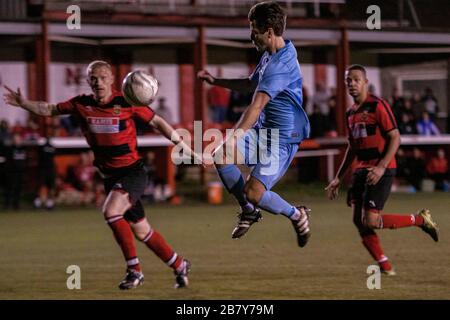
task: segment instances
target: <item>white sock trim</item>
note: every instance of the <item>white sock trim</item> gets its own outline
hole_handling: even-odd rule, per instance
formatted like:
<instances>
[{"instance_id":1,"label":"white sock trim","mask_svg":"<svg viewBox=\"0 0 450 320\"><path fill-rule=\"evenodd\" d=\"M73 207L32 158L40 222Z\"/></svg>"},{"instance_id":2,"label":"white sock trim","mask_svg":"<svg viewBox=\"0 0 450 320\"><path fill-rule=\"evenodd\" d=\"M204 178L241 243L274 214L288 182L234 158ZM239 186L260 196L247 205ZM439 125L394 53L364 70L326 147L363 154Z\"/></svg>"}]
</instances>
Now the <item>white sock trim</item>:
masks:
<instances>
[{"instance_id":1,"label":"white sock trim","mask_svg":"<svg viewBox=\"0 0 450 320\"><path fill-rule=\"evenodd\" d=\"M153 229L151 230L150 231L146 237L141 241L146 242L152 237L152 236L154 232Z\"/></svg>"},{"instance_id":2,"label":"white sock trim","mask_svg":"<svg viewBox=\"0 0 450 320\"><path fill-rule=\"evenodd\" d=\"M174 253L172 257L166 264L169 266L171 266L176 260L178 256L177 253Z\"/></svg>"},{"instance_id":3,"label":"white sock trim","mask_svg":"<svg viewBox=\"0 0 450 320\"><path fill-rule=\"evenodd\" d=\"M123 219L123 216L116 216L118 217L113 217L106 220L107 223L110 224L121 219Z\"/></svg>"},{"instance_id":4,"label":"white sock trim","mask_svg":"<svg viewBox=\"0 0 450 320\"><path fill-rule=\"evenodd\" d=\"M134 259L127 260L127 266L131 266L139 264L139 260L138 258L134 258Z\"/></svg>"}]
</instances>

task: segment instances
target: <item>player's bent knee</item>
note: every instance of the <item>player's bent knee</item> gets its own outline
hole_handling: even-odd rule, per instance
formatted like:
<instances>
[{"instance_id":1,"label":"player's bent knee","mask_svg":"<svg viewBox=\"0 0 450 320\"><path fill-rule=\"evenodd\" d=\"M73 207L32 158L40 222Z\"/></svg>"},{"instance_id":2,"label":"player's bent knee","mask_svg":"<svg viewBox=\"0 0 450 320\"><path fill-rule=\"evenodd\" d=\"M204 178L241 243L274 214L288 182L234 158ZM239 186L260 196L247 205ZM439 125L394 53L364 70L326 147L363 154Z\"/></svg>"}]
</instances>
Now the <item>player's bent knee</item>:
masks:
<instances>
[{"instance_id":1,"label":"player's bent knee","mask_svg":"<svg viewBox=\"0 0 450 320\"><path fill-rule=\"evenodd\" d=\"M365 214L363 221L363 226L372 229L380 229L382 225L381 216L378 212L366 211Z\"/></svg>"},{"instance_id":2,"label":"player's bent knee","mask_svg":"<svg viewBox=\"0 0 450 320\"><path fill-rule=\"evenodd\" d=\"M364 226L370 229L375 230L373 229L378 229L380 228L378 223L370 221L366 222Z\"/></svg>"},{"instance_id":3,"label":"player's bent knee","mask_svg":"<svg viewBox=\"0 0 450 320\"><path fill-rule=\"evenodd\" d=\"M134 234L136 238L140 241L146 242L153 232L153 230L146 218L142 218L142 219L135 223L131 223L131 226Z\"/></svg>"},{"instance_id":4,"label":"player's bent knee","mask_svg":"<svg viewBox=\"0 0 450 320\"><path fill-rule=\"evenodd\" d=\"M260 190L253 188L250 187L245 190L246 198L248 201L254 205L257 205L260 201L262 197L263 193Z\"/></svg>"},{"instance_id":5,"label":"player's bent knee","mask_svg":"<svg viewBox=\"0 0 450 320\"><path fill-rule=\"evenodd\" d=\"M140 241L145 243L146 242L151 238L155 230L150 227L147 231L144 231L142 230L138 232L135 231L134 233L136 238Z\"/></svg>"},{"instance_id":6,"label":"player's bent knee","mask_svg":"<svg viewBox=\"0 0 450 320\"><path fill-rule=\"evenodd\" d=\"M102 208L102 212L106 220L108 217L123 216L126 211L132 206L129 199L128 193L112 191L108 196Z\"/></svg>"},{"instance_id":7,"label":"player's bent knee","mask_svg":"<svg viewBox=\"0 0 450 320\"><path fill-rule=\"evenodd\" d=\"M102 208L102 213L106 221L107 220L110 218L119 216L123 217L124 213L123 210L118 210L112 206L104 206L103 210Z\"/></svg>"}]
</instances>

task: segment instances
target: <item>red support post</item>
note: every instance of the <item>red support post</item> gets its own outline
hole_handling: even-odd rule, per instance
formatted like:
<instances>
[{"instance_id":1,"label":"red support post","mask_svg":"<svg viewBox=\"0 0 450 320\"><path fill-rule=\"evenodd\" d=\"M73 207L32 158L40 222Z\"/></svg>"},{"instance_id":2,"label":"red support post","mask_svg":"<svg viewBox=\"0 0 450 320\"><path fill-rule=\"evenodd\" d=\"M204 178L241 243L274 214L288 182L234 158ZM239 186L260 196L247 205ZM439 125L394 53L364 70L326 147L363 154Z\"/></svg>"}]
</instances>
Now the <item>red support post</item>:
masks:
<instances>
[{"instance_id":1,"label":"red support post","mask_svg":"<svg viewBox=\"0 0 450 320\"><path fill-rule=\"evenodd\" d=\"M336 118L336 125L337 131L340 136L346 135L345 116L345 111L347 107L347 97L345 83L345 70L348 65L349 61L349 45L347 31L344 26L341 30L341 37L339 45L336 48L336 73L337 95Z\"/></svg>"},{"instance_id":2,"label":"red support post","mask_svg":"<svg viewBox=\"0 0 450 320\"><path fill-rule=\"evenodd\" d=\"M201 120L205 128L207 127L207 123L208 119L207 115L206 96L203 82L196 79L196 75L197 71L204 69L206 65L207 55L207 50L206 46L205 37L204 26L198 26L198 40L195 49L195 66L194 75L196 82L196 93L195 116L195 120Z\"/></svg>"},{"instance_id":3,"label":"red support post","mask_svg":"<svg viewBox=\"0 0 450 320\"><path fill-rule=\"evenodd\" d=\"M50 44L48 36L48 22L45 18L41 22L41 35L37 38L36 43L36 54L35 59L36 71L35 75L36 81L36 91L35 96L37 100L48 101L49 97L49 87L48 89L49 77L48 73L49 71L49 66L51 57ZM40 126L42 135L46 136L51 133L48 132L49 127L48 125L51 120L46 118L40 117L39 122Z\"/></svg>"},{"instance_id":4,"label":"red support post","mask_svg":"<svg viewBox=\"0 0 450 320\"><path fill-rule=\"evenodd\" d=\"M122 82L125 77L131 70L131 64L125 63L120 63L116 65L113 65L113 70L115 78L114 86L116 90L121 91L122 83Z\"/></svg>"},{"instance_id":5,"label":"red support post","mask_svg":"<svg viewBox=\"0 0 450 320\"><path fill-rule=\"evenodd\" d=\"M200 25L197 30L198 30L198 40L194 48L195 55L194 53L195 60L194 64L195 68L194 72L195 82L195 103L194 120L198 120L202 121L203 130L207 129L208 127L207 107L205 90L203 82L197 79L196 78L196 73L200 70L204 69L206 65L207 55L207 48L205 39L205 35L204 26ZM201 182L204 186L206 182L206 174L205 169L201 166Z\"/></svg>"}]
</instances>

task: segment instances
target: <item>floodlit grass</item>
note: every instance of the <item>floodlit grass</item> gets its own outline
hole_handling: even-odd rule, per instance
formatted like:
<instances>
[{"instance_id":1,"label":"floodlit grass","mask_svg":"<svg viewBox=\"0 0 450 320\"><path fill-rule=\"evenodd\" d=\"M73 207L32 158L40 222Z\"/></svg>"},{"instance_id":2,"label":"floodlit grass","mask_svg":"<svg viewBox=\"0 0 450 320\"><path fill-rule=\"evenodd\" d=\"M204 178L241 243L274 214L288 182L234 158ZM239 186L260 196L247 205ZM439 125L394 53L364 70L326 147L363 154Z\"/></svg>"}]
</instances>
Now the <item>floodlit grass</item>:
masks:
<instances>
[{"instance_id":1,"label":"floodlit grass","mask_svg":"<svg viewBox=\"0 0 450 320\"><path fill-rule=\"evenodd\" d=\"M286 184L278 191L290 200L312 207L312 236L307 247L302 249L297 247L293 228L286 218L265 213L263 221L254 225L247 235L239 240L232 240L230 236L234 225L237 208L227 195L223 206L211 206L198 201L188 201L177 207L159 205L145 207L152 226L161 232L177 252L190 259L192 263L191 286L185 290L173 290L174 278L171 270L160 261L142 244L138 243L138 251L145 275L145 284L135 290L124 292L118 290L117 285L124 273L125 268L121 253L100 213L94 209L57 209L52 212L25 211L20 213L0 212L0 251L1 257L0 299L450 299L450 241L446 231L450 229L450 196L442 193L407 195L392 195L384 211L395 213L411 213L423 207L429 207L441 228L441 242L436 244L418 228L380 231L382 243L398 274L391 278L382 277L381 290L368 290L366 269L373 261L363 247L351 218L351 212L344 202L344 194L335 203L326 200L318 186L300 186ZM66 268L70 265L78 265L81 269L81 290L68 290Z\"/></svg>"}]
</instances>

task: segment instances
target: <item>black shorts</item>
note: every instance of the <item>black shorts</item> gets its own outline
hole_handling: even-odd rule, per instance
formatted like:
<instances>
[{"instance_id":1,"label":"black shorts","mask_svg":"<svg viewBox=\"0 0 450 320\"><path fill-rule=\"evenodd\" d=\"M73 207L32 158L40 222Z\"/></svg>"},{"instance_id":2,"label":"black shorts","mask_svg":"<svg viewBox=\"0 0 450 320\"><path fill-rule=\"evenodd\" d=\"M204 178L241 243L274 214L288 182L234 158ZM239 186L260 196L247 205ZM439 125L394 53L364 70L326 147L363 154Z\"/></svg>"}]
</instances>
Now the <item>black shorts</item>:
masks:
<instances>
[{"instance_id":1,"label":"black shorts","mask_svg":"<svg viewBox=\"0 0 450 320\"><path fill-rule=\"evenodd\" d=\"M54 168L41 168L39 172L39 182L41 186L45 186L49 189L53 189L55 187L56 173Z\"/></svg>"},{"instance_id":2,"label":"black shorts","mask_svg":"<svg viewBox=\"0 0 450 320\"><path fill-rule=\"evenodd\" d=\"M104 179L104 186L106 194L109 194L111 190L122 190L128 193L132 206L124 215L124 217L127 221L136 222L145 217L145 213L140 199L143 194L148 182L148 176L147 171L142 161L140 161L129 168L119 170L115 175L113 172L112 176Z\"/></svg>"},{"instance_id":3,"label":"black shorts","mask_svg":"<svg viewBox=\"0 0 450 320\"><path fill-rule=\"evenodd\" d=\"M369 209L382 210L389 196L394 178L396 173L396 169L386 169L384 174L376 185L368 185L366 181L368 172L368 169L358 169L353 173L352 180L352 185L349 190L348 197L349 203L358 202L362 202L364 208Z\"/></svg>"}]
</instances>

